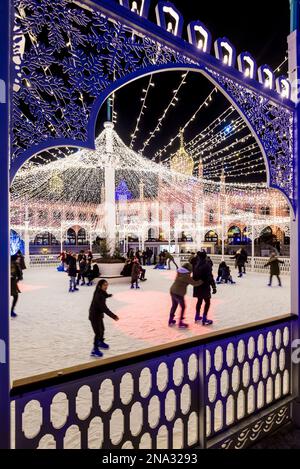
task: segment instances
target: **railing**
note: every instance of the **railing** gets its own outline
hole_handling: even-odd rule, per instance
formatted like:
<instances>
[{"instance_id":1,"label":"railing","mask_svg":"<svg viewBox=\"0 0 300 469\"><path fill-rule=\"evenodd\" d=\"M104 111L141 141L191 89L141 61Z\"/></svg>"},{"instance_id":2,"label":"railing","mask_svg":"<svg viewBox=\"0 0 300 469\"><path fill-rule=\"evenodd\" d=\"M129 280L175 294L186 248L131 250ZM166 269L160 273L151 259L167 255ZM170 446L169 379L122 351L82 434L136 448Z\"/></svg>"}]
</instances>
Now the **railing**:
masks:
<instances>
[{"instance_id":1,"label":"railing","mask_svg":"<svg viewBox=\"0 0 300 469\"><path fill-rule=\"evenodd\" d=\"M51 267L57 266L60 264L59 255L57 254L41 254L39 255L30 255L30 267L34 268Z\"/></svg>"},{"instance_id":2,"label":"railing","mask_svg":"<svg viewBox=\"0 0 300 469\"><path fill-rule=\"evenodd\" d=\"M241 328L186 340L128 355L102 361L16 382L11 393L15 424L13 445L17 448L106 448L174 449L198 447L244 447L290 420L291 392L291 329L293 317L285 316L269 324L260 322L246 329Z\"/></svg>"},{"instance_id":3,"label":"railing","mask_svg":"<svg viewBox=\"0 0 300 469\"><path fill-rule=\"evenodd\" d=\"M261 273L268 273L268 269L264 267L268 261L269 257L254 257L254 269L252 269L252 259L250 256L246 265L246 270ZM281 273L285 275L290 275L290 268L291 264L290 262L290 258L281 257L280 259L285 263L281 265ZM216 268L223 259L221 255L209 255L214 264ZM235 260L230 256L224 256L225 261L233 270L235 267ZM190 254L181 254L180 257L181 262L187 262L190 258Z\"/></svg>"}]
</instances>

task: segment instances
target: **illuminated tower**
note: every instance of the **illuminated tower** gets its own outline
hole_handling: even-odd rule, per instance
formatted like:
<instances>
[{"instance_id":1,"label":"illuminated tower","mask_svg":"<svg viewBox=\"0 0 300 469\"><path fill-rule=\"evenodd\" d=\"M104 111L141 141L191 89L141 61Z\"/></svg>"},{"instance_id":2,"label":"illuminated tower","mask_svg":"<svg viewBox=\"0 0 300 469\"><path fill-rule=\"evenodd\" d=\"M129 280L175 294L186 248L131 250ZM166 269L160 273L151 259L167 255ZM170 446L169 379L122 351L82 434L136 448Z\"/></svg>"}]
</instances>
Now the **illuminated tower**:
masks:
<instances>
[{"instance_id":1,"label":"illuminated tower","mask_svg":"<svg viewBox=\"0 0 300 469\"><path fill-rule=\"evenodd\" d=\"M189 176L193 176L194 166L194 162L193 158L189 155L185 149L184 144L184 134L182 128L180 131L180 147L171 160L170 165L171 170L177 173L184 174L182 175Z\"/></svg>"}]
</instances>

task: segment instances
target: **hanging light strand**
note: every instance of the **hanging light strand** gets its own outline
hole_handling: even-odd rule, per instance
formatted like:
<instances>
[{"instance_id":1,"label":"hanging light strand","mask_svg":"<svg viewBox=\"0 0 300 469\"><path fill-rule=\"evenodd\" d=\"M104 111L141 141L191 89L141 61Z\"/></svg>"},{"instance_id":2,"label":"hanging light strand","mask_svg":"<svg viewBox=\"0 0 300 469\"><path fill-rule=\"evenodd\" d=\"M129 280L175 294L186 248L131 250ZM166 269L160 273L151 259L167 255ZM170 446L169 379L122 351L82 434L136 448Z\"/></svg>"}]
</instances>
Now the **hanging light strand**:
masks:
<instances>
[{"instance_id":1,"label":"hanging light strand","mask_svg":"<svg viewBox=\"0 0 300 469\"><path fill-rule=\"evenodd\" d=\"M140 112L138 116L136 124L135 129L131 135L130 149L131 148L132 149L136 139L136 134L139 132L140 128L140 122L144 113L145 109L147 109L146 103L150 89L156 85L153 82L153 75L151 74L146 90L144 87L143 90L143 95L141 98L142 104Z\"/></svg>"},{"instance_id":2,"label":"hanging light strand","mask_svg":"<svg viewBox=\"0 0 300 469\"><path fill-rule=\"evenodd\" d=\"M156 134L160 132L162 125L171 109L176 106L179 101L178 95L181 89L186 83L186 79L189 73L190 72L186 72L186 73L182 75L182 80L178 87L178 88L173 91L173 96L171 100L163 112L161 116L158 120L158 122L155 128L150 134L146 141L144 142L140 151L141 152L143 153L146 147L149 146L150 142L154 137L155 139Z\"/></svg>"}]
</instances>

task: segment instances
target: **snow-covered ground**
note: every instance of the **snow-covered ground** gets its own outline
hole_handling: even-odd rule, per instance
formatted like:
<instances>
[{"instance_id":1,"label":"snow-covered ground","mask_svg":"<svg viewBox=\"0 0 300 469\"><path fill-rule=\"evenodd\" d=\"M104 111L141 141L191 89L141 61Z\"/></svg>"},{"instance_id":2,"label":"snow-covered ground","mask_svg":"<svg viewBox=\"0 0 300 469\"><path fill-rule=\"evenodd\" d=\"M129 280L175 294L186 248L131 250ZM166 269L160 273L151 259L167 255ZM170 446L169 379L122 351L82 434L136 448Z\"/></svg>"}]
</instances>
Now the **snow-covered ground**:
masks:
<instances>
[{"instance_id":1,"label":"snow-covered ground","mask_svg":"<svg viewBox=\"0 0 300 469\"><path fill-rule=\"evenodd\" d=\"M95 287L80 287L80 292L68 293L68 276L51 268L29 269L24 272L24 281L20 283L21 294L16 310L19 317L11 321L11 344L12 378L17 379L84 363L89 362L93 338L93 334L88 319L88 311L93 292ZM106 331L106 339L111 348L105 354L105 358L206 333L208 328L193 323L196 300L192 298L191 287L187 299L186 321L190 324L189 330L170 329L167 324L170 306L169 288L175 275L174 271L158 271L148 268L147 273L148 281L141 284L141 290L130 290L128 283L123 281L110 285L110 291L114 297L108 301L108 305L120 318L119 322L112 321L109 317L105 317ZM283 276L283 288L279 288L275 279L273 288L268 288L268 271L265 275L259 274L248 274L235 285L221 285L213 298L210 316L214 321L214 325L208 329L212 331L274 317L290 312L290 277Z\"/></svg>"}]
</instances>

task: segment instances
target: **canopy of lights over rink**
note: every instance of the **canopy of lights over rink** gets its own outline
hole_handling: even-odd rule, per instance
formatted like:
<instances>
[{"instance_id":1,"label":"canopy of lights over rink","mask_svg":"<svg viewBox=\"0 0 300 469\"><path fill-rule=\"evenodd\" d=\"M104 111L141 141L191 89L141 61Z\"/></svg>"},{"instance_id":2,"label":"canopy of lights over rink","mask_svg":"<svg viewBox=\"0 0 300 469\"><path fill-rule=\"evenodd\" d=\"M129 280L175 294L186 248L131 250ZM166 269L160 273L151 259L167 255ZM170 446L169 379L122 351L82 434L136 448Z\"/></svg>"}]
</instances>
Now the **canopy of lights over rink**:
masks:
<instances>
[{"instance_id":1,"label":"canopy of lights over rink","mask_svg":"<svg viewBox=\"0 0 300 469\"><path fill-rule=\"evenodd\" d=\"M104 184L104 168L109 159L113 158L116 170L116 187L125 182L134 199L139 197L139 186L142 181L145 185L144 194L147 199L156 199L158 195L158 186L164 187L174 200L180 202L192 202L193 195L198 192L189 190L189 186L198 187L206 193L218 195L220 188L220 177L223 171L226 177L226 191L239 198L249 193L260 198L263 190L266 189L266 173L265 162L259 147L248 126L229 102L208 80L198 73L190 72L166 72L149 76L135 81L121 89L109 98L108 103L102 107L98 117L97 128L96 151L65 148L51 150L37 155L24 165L15 178L11 191L13 200L56 201L80 204L101 204L101 189ZM184 147L187 154L194 161L192 173L174 177L174 157L180 146L180 135L184 137ZM115 127L112 133L113 151L111 155L106 155L106 131L103 131L103 124L107 119L107 107L110 107L110 115ZM286 60L279 66L282 70L286 65ZM199 174L199 162L204 170ZM278 193L279 199L284 198Z\"/></svg>"}]
</instances>

